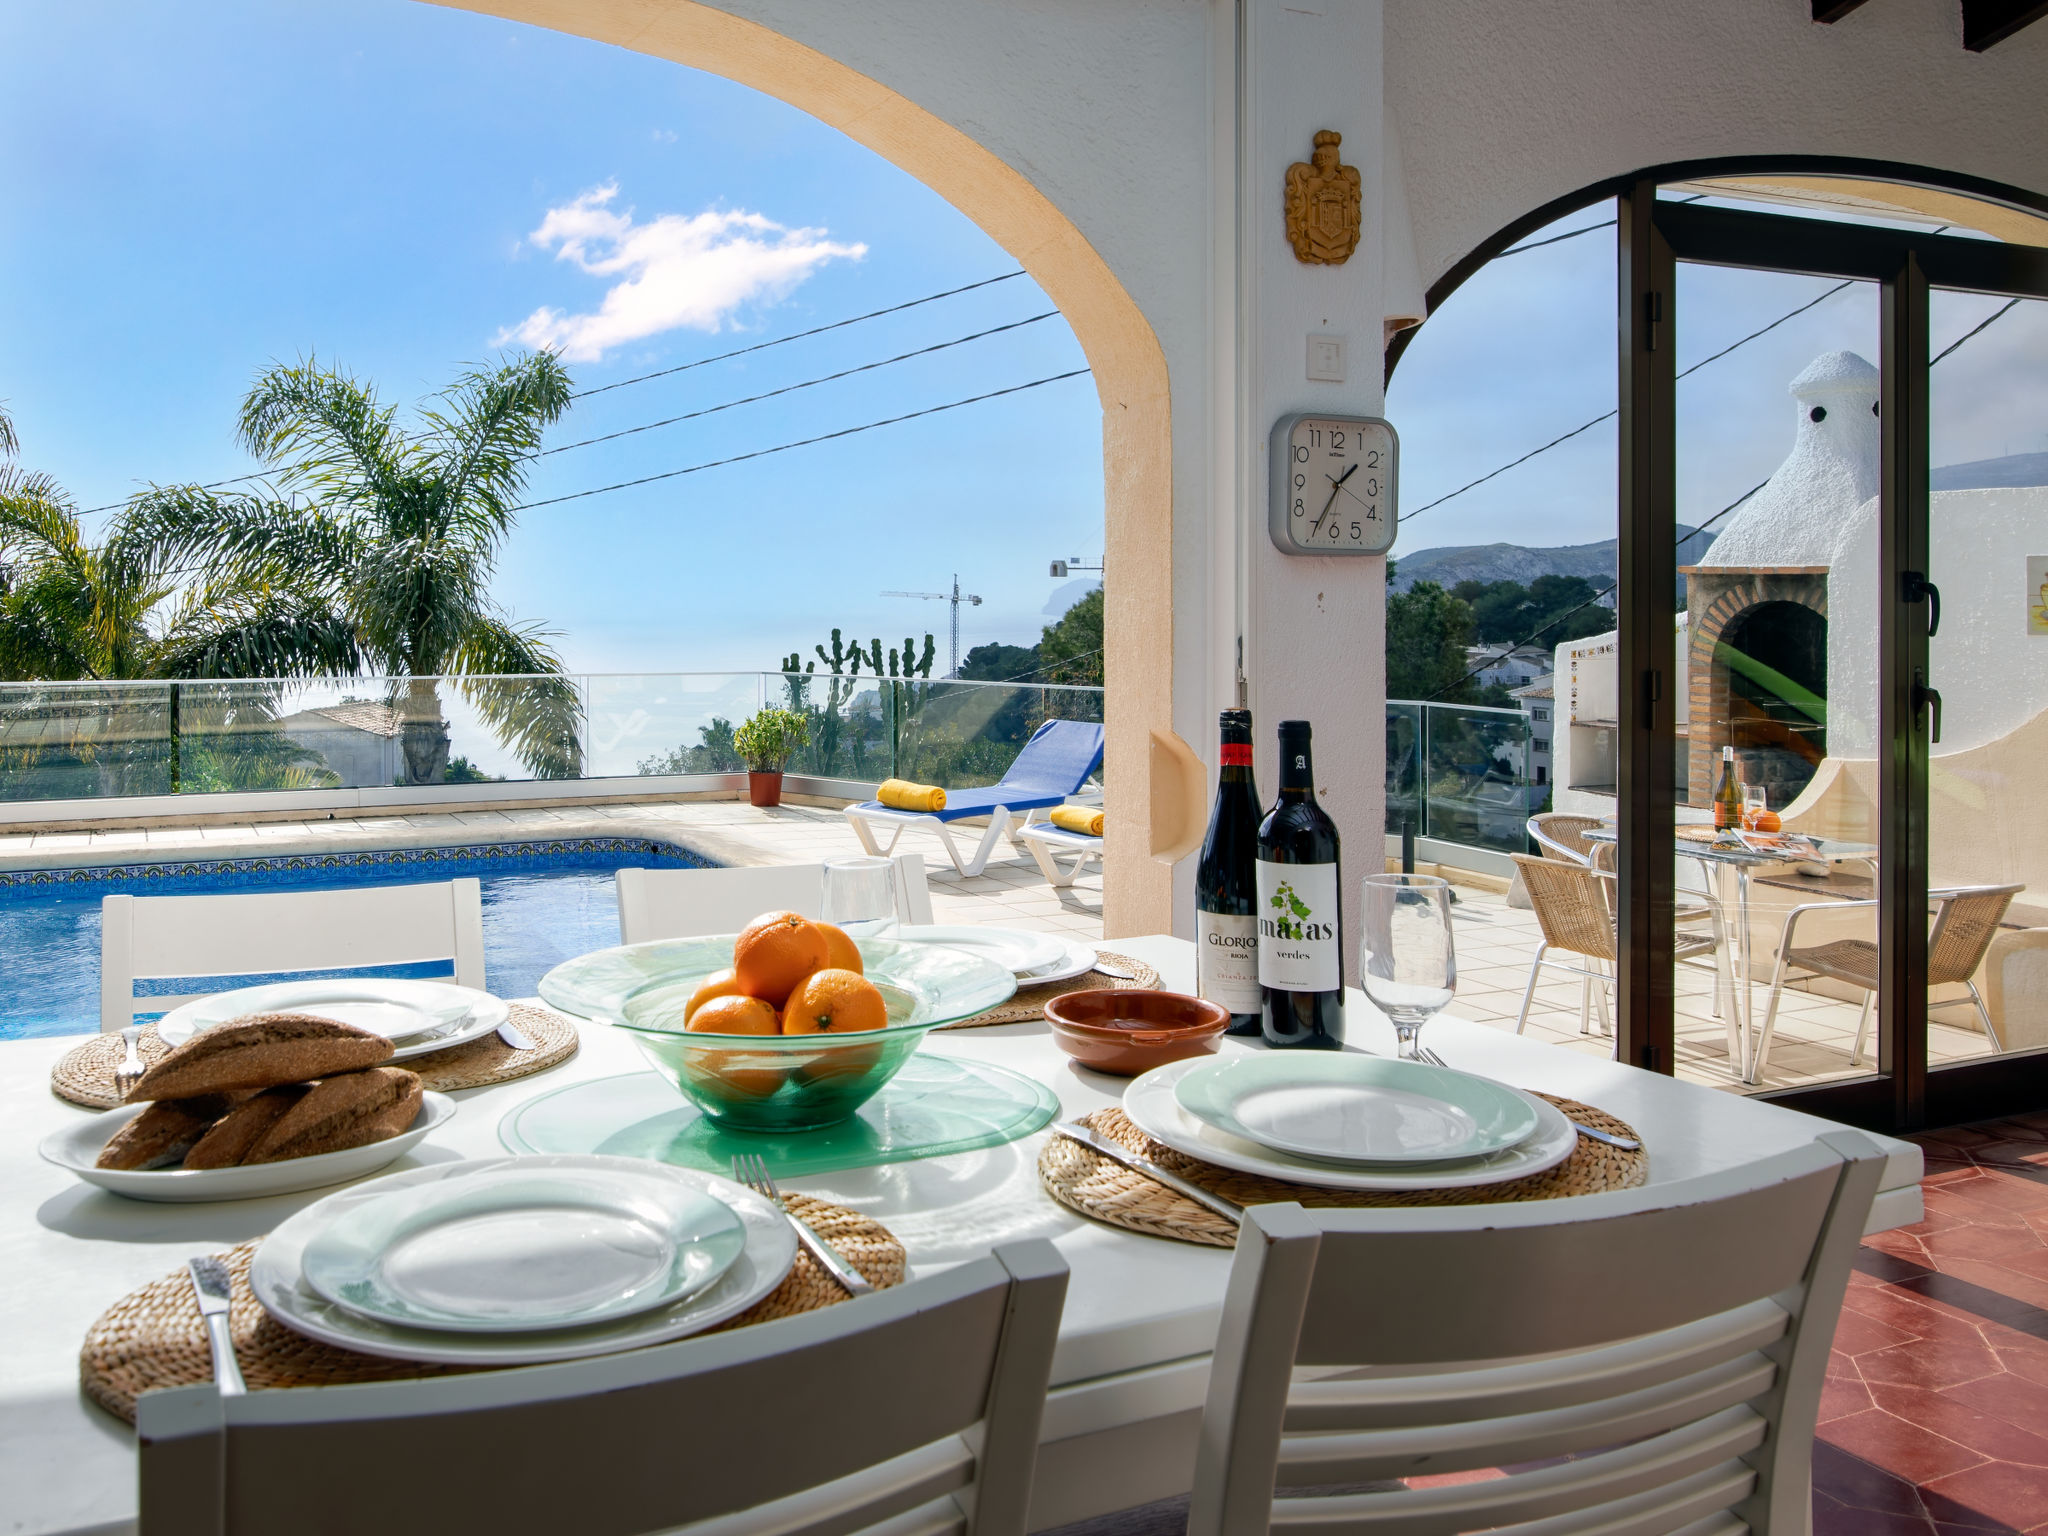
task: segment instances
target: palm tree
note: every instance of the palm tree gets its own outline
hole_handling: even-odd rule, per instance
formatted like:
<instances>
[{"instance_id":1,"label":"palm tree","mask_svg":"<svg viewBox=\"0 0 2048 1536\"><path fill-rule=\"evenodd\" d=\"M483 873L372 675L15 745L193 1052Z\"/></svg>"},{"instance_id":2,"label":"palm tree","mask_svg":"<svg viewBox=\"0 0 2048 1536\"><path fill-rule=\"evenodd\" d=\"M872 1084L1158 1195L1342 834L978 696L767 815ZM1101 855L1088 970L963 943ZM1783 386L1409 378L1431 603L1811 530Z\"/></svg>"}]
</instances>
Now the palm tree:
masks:
<instances>
[{"instance_id":1,"label":"palm tree","mask_svg":"<svg viewBox=\"0 0 2048 1536\"><path fill-rule=\"evenodd\" d=\"M407 431L371 387L311 359L261 373L241 408L237 438L252 455L277 469L276 492L215 494L196 487L164 487L138 500L137 517L159 549L223 582L254 571L347 617L365 666L389 678L410 784L439 782L451 746L439 689L445 677L538 777L569 777L581 772L579 700L543 630L511 622L489 597L489 580L543 432L571 403L570 379L553 353L539 352L470 371L419 413L420 427Z\"/></svg>"}]
</instances>

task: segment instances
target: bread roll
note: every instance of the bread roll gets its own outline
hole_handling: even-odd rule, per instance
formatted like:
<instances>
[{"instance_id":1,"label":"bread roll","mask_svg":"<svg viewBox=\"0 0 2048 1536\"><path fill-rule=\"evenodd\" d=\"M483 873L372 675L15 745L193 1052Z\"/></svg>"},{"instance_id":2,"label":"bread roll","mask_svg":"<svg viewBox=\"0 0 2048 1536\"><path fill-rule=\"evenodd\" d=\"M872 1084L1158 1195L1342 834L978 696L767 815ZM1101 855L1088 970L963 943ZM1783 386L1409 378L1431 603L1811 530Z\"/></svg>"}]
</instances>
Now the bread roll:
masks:
<instances>
[{"instance_id":1,"label":"bread roll","mask_svg":"<svg viewBox=\"0 0 2048 1536\"><path fill-rule=\"evenodd\" d=\"M218 1169L240 1165L256 1142L309 1091L307 1084L294 1084L267 1089L248 1097L221 1116L187 1152L182 1165L185 1169Z\"/></svg>"},{"instance_id":2,"label":"bread roll","mask_svg":"<svg viewBox=\"0 0 2048 1536\"><path fill-rule=\"evenodd\" d=\"M372 1067L392 1056L395 1047L385 1037L331 1020L300 1014L279 1013L247 1016L204 1031L169 1052L146 1071L126 1096L129 1102L187 1098L236 1090L258 1090Z\"/></svg>"},{"instance_id":3,"label":"bread roll","mask_svg":"<svg viewBox=\"0 0 2048 1536\"><path fill-rule=\"evenodd\" d=\"M215 1095L197 1098L159 1101L150 1104L109 1139L96 1159L96 1166L107 1169L142 1170L176 1165L230 1107L228 1097Z\"/></svg>"},{"instance_id":4,"label":"bread roll","mask_svg":"<svg viewBox=\"0 0 2048 1536\"><path fill-rule=\"evenodd\" d=\"M375 1068L328 1077L316 1083L255 1141L241 1161L246 1164L278 1161L359 1147L396 1136L410 1128L423 1102L421 1079L415 1074L400 1068Z\"/></svg>"}]
</instances>

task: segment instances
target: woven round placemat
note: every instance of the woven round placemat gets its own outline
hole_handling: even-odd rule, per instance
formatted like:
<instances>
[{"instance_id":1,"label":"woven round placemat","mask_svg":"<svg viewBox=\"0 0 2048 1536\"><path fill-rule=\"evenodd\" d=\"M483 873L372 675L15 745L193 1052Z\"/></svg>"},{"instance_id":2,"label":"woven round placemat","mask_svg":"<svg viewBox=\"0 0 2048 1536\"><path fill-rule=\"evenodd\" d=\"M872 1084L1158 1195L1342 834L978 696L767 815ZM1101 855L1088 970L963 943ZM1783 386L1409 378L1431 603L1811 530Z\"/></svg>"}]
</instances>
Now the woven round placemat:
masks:
<instances>
[{"instance_id":1,"label":"woven round placemat","mask_svg":"<svg viewBox=\"0 0 2048 1536\"><path fill-rule=\"evenodd\" d=\"M1041 1018L1045 1002L1072 992L1101 989L1157 989L1161 979L1156 969L1131 957L1106 951L1098 951L1099 959L1131 975L1116 975L1094 969L1063 981L1035 987L1020 987L1010 999L997 1007L940 1028L955 1029L1031 1021Z\"/></svg>"},{"instance_id":2,"label":"woven round placemat","mask_svg":"<svg viewBox=\"0 0 2048 1536\"><path fill-rule=\"evenodd\" d=\"M142 1392L209 1381L212 1374L208 1340L187 1269L182 1268L116 1301L89 1329L80 1352L80 1384L88 1399L132 1424L136 1397ZM233 1277L230 1322L238 1361L249 1390L377 1382L461 1373L470 1368L386 1359L331 1346L302 1336L269 1317L248 1287L247 1273L259 1242L246 1242L221 1254ZM855 1211L793 1192L784 1201L878 1288L901 1284L905 1274L905 1250L885 1226ZM847 1299L846 1293L800 1249L795 1266L776 1291L714 1332L795 1315Z\"/></svg>"},{"instance_id":3,"label":"woven round placemat","mask_svg":"<svg viewBox=\"0 0 2048 1536\"><path fill-rule=\"evenodd\" d=\"M1085 1116L1083 1123L1194 1183L1242 1206L1293 1201L1307 1207L1372 1207L1466 1205L1549 1199L1639 1186L1648 1180L1648 1151L1624 1151L1582 1136L1570 1158L1550 1170L1510 1182L1477 1187L1376 1192L1347 1191L1303 1185L1225 1169L1179 1153L1144 1134L1117 1109L1109 1108ZM1134 1232L1221 1247L1234 1247L1237 1230L1230 1222L1167 1187L1064 1137L1051 1136L1042 1151L1037 1165L1041 1184L1054 1199L1087 1216ZM1576 1121L1641 1140L1627 1123L1576 1100L1541 1094Z\"/></svg>"},{"instance_id":4,"label":"woven round placemat","mask_svg":"<svg viewBox=\"0 0 2048 1536\"><path fill-rule=\"evenodd\" d=\"M466 1044L405 1061L400 1065L419 1074L426 1089L445 1092L504 1083L554 1066L574 1055L580 1042L575 1021L544 1007L512 1004L511 1021L535 1043L532 1051L514 1051L495 1032ZM115 1090L114 1075L124 1050L119 1033L103 1033L92 1036L61 1058L52 1070L50 1085L56 1096L89 1109L115 1108L121 1101ZM137 1051L146 1066L168 1053L153 1024L142 1027Z\"/></svg>"}]
</instances>

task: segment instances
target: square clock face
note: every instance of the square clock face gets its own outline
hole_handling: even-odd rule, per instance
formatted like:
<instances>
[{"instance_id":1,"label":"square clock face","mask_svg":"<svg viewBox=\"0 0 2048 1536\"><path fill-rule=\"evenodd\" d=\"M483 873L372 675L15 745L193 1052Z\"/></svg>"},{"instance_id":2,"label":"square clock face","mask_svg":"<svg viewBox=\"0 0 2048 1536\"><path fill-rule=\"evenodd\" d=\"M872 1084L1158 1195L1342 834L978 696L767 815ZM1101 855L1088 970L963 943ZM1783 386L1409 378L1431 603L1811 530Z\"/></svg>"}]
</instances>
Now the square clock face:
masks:
<instances>
[{"instance_id":1,"label":"square clock face","mask_svg":"<svg viewBox=\"0 0 2048 1536\"><path fill-rule=\"evenodd\" d=\"M1269 530L1274 544L1284 553L1327 555L1385 555L1395 539L1398 441L1392 426L1383 419L1302 412L1280 418L1273 428L1270 446L1272 481L1269 504Z\"/></svg>"}]
</instances>

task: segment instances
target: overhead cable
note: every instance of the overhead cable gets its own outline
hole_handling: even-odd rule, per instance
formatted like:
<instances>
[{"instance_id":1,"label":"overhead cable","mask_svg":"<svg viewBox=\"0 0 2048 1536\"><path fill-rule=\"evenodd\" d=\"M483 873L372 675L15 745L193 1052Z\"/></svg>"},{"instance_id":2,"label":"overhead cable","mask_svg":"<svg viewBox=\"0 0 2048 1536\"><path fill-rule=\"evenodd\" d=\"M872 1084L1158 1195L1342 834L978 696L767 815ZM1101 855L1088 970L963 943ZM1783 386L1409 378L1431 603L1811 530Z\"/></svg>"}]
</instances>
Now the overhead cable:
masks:
<instances>
[{"instance_id":1,"label":"overhead cable","mask_svg":"<svg viewBox=\"0 0 2048 1536\"><path fill-rule=\"evenodd\" d=\"M2019 304L2022 300L2016 297L2010 300L2003 306L1956 340L1930 360L1930 367L1948 356L1969 340L1979 334Z\"/></svg>"},{"instance_id":2,"label":"overhead cable","mask_svg":"<svg viewBox=\"0 0 2048 1536\"><path fill-rule=\"evenodd\" d=\"M838 439L1036 388L1089 373L1091 369L1081 368L951 402L809 438L648 476L522 504L512 510L525 511L678 477Z\"/></svg>"},{"instance_id":3,"label":"overhead cable","mask_svg":"<svg viewBox=\"0 0 2048 1536\"><path fill-rule=\"evenodd\" d=\"M680 365L577 392L570 398L578 399L742 356L798 340L818 335L1024 276L1025 272L1020 269L1011 272L793 334Z\"/></svg>"},{"instance_id":4,"label":"overhead cable","mask_svg":"<svg viewBox=\"0 0 2048 1536\"><path fill-rule=\"evenodd\" d=\"M657 421L546 449L535 457L544 457L695 419L874 370L1058 317L1061 312L1055 309L1020 320L921 348L889 358L844 369L824 376L795 383L759 394L726 402Z\"/></svg>"}]
</instances>

